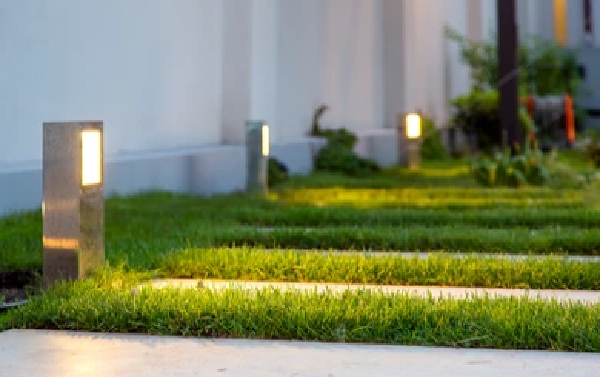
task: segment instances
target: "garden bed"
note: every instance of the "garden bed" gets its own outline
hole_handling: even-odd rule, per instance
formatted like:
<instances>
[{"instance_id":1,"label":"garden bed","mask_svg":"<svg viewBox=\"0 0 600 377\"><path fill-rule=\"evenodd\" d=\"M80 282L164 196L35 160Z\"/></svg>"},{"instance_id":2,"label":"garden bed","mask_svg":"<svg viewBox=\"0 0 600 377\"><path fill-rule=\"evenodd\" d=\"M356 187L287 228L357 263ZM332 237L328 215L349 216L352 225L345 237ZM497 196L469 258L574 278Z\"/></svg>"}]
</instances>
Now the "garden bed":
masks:
<instances>
[{"instance_id":1,"label":"garden bed","mask_svg":"<svg viewBox=\"0 0 600 377\"><path fill-rule=\"evenodd\" d=\"M0 272L0 312L16 307L27 301L29 295L33 290L38 280L39 272L31 270L15 270L13 271L8 271Z\"/></svg>"}]
</instances>

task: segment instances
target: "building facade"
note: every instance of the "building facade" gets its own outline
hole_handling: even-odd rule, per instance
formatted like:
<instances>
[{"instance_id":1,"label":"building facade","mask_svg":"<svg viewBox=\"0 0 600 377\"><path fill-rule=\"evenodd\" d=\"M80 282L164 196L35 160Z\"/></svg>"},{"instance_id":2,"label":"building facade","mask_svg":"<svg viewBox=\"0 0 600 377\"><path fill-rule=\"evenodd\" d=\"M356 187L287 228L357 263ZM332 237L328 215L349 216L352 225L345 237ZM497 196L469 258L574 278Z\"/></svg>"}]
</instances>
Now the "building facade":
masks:
<instances>
[{"instance_id":1,"label":"building facade","mask_svg":"<svg viewBox=\"0 0 600 377\"><path fill-rule=\"evenodd\" d=\"M461 63L458 48L444 38L445 25L476 40L493 36L496 22L495 0L107 0L0 0L0 213L36 207L41 203L42 122L52 121L100 119L105 122L106 182L108 193L128 194L149 189L208 194L241 190L245 181L244 120L261 119L270 123L274 153L298 173L310 172L315 141L307 138L313 112L321 103L331 107L322 124L328 127L345 127L361 135L361 153L392 164L399 153L390 141L399 113L420 109L442 125L449 118L448 100L470 89L469 69ZM538 0L518 0L520 29L552 38L558 25L555 10L562 6L560 1ZM585 38L574 15L584 9L582 0L569 0L562 13L567 16L569 44ZM594 19L600 20L600 0L592 0ZM600 27L593 27L593 43L600 43Z\"/></svg>"}]
</instances>

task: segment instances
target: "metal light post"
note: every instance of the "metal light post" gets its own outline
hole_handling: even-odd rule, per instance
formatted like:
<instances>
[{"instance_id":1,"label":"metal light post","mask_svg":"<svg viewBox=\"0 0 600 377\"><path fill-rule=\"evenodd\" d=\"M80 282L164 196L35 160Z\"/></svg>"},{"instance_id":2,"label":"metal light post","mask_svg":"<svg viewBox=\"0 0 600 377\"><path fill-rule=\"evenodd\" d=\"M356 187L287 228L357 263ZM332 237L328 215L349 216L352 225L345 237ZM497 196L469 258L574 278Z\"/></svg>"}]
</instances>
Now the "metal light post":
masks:
<instances>
[{"instance_id":1,"label":"metal light post","mask_svg":"<svg viewBox=\"0 0 600 377\"><path fill-rule=\"evenodd\" d=\"M49 286L60 280L75 280L84 277L95 269L104 265L105 259L104 234L104 171L103 122L44 123L43 130L43 278L45 285Z\"/></svg>"},{"instance_id":2,"label":"metal light post","mask_svg":"<svg viewBox=\"0 0 600 377\"><path fill-rule=\"evenodd\" d=\"M413 170L418 169L420 165L421 159L422 129L422 116L418 113L414 112L398 117L398 147L400 151L404 138L407 142L408 156L408 169Z\"/></svg>"},{"instance_id":3,"label":"metal light post","mask_svg":"<svg viewBox=\"0 0 600 377\"><path fill-rule=\"evenodd\" d=\"M268 159L270 152L270 142L269 127L264 121L247 121L246 126L247 168L247 191L251 194L265 195L268 191Z\"/></svg>"}]
</instances>

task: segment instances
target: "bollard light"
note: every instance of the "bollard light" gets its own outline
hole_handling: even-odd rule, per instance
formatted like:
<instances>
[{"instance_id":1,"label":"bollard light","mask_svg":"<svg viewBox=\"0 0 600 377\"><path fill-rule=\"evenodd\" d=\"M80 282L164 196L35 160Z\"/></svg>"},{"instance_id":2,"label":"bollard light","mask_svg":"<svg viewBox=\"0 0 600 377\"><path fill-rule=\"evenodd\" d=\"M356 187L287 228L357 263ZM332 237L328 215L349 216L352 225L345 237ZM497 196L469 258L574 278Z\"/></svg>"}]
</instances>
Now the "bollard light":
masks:
<instances>
[{"instance_id":1,"label":"bollard light","mask_svg":"<svg viewBox=\"0 0 600 377\"><path fill-rule=\"evenodd\" d=\"M397 133L398 137L398 161L399 165L403 165L407 163L409 169L418 169L420 165L422 134L422 116L417 112L409 112L411 113L399 114L398 117ZM406 150L406 154L401 153Z\"/></svg>"},{"instance_id":2,"label":"bollard light","mask_svg":"<svg viewBox=\"0 0 600 377\"><path fill-rule=\"evenodd\" d=\"M267 124L263 124L262 129L262 152L263 156L268 157L270 153L270 142L269 131L269 127Z\"/></svg>"},{"instance_id":3,"label":"bollard light","mask_svg":"<svg viewBox=\"0 0 600 377\"><path fill-rule=\"evenodd\" d=\"M104 245L104 183L103 126L102 122L71 122L67 123L44 123L43 128L43 277L46 286L50 286L60 280L76 280L84 277L97 268L103 266L105 258Z\"/></svg>"},{"instance_id":4,"label":"bollard light","mask_svg":"<svg viewBox=\"0 0 600 377\"><path fill-rule=\"evenodd\" d=\"M246 121L246 128L247 167L247 192L254 195L265 195L268 190L267 165L270 152L270 143L269 126L264 121Z\"/></svg>"},{"instance_id":5,"label":"bollard light","mask_svg":"<svg viewBox=\"0 0 600 377\"><path fill-rule=\"evenodd\" d=\"M413 140L421 138L422 134L422 121L421 116L417 113L410 113L406 115L405 125L406 129L406 135L409 140Z\"/></svg>"}]
</instances>

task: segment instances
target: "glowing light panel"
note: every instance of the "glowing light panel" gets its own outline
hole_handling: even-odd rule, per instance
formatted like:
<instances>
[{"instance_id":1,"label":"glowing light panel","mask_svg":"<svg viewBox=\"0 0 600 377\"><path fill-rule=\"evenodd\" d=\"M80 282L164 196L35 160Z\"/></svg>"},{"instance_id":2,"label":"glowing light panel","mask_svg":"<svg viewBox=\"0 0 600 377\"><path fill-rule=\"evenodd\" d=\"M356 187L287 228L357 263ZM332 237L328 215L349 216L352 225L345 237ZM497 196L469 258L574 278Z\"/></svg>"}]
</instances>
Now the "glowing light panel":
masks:
<instances>
[{"instance_id":1,"label":"glowing light panel","mask_svg":"<svg viewBox=\"0 0 600 377\"><path fill-rule=\"evenodd\" d=\"M82 143L82 186L90 186L102 183L102 171L101 132L97 130L84 130L81 135Z\"/></svg>"},{"instance_id":2,"label":"glowing light panel","mask_svg":"<svg viewBox=\"0 0 600 377\"><path fill-rule=\"evenodd\" d=\"M265 124L262 128L262 150L263 156L269 156L270 150L269 128L269 126Z\"/></svg>"},{"instance_id":3,"label":"glowing light panel","mask_svg":"<svg viewBox=\"0 0 600 377\"><path fill-rule=\"evenodd\" d=\"M411 113L406 115L406 134L408 139L417 139L421 137L421 118L419 114Z\"/></svg>"}]
</instances>

